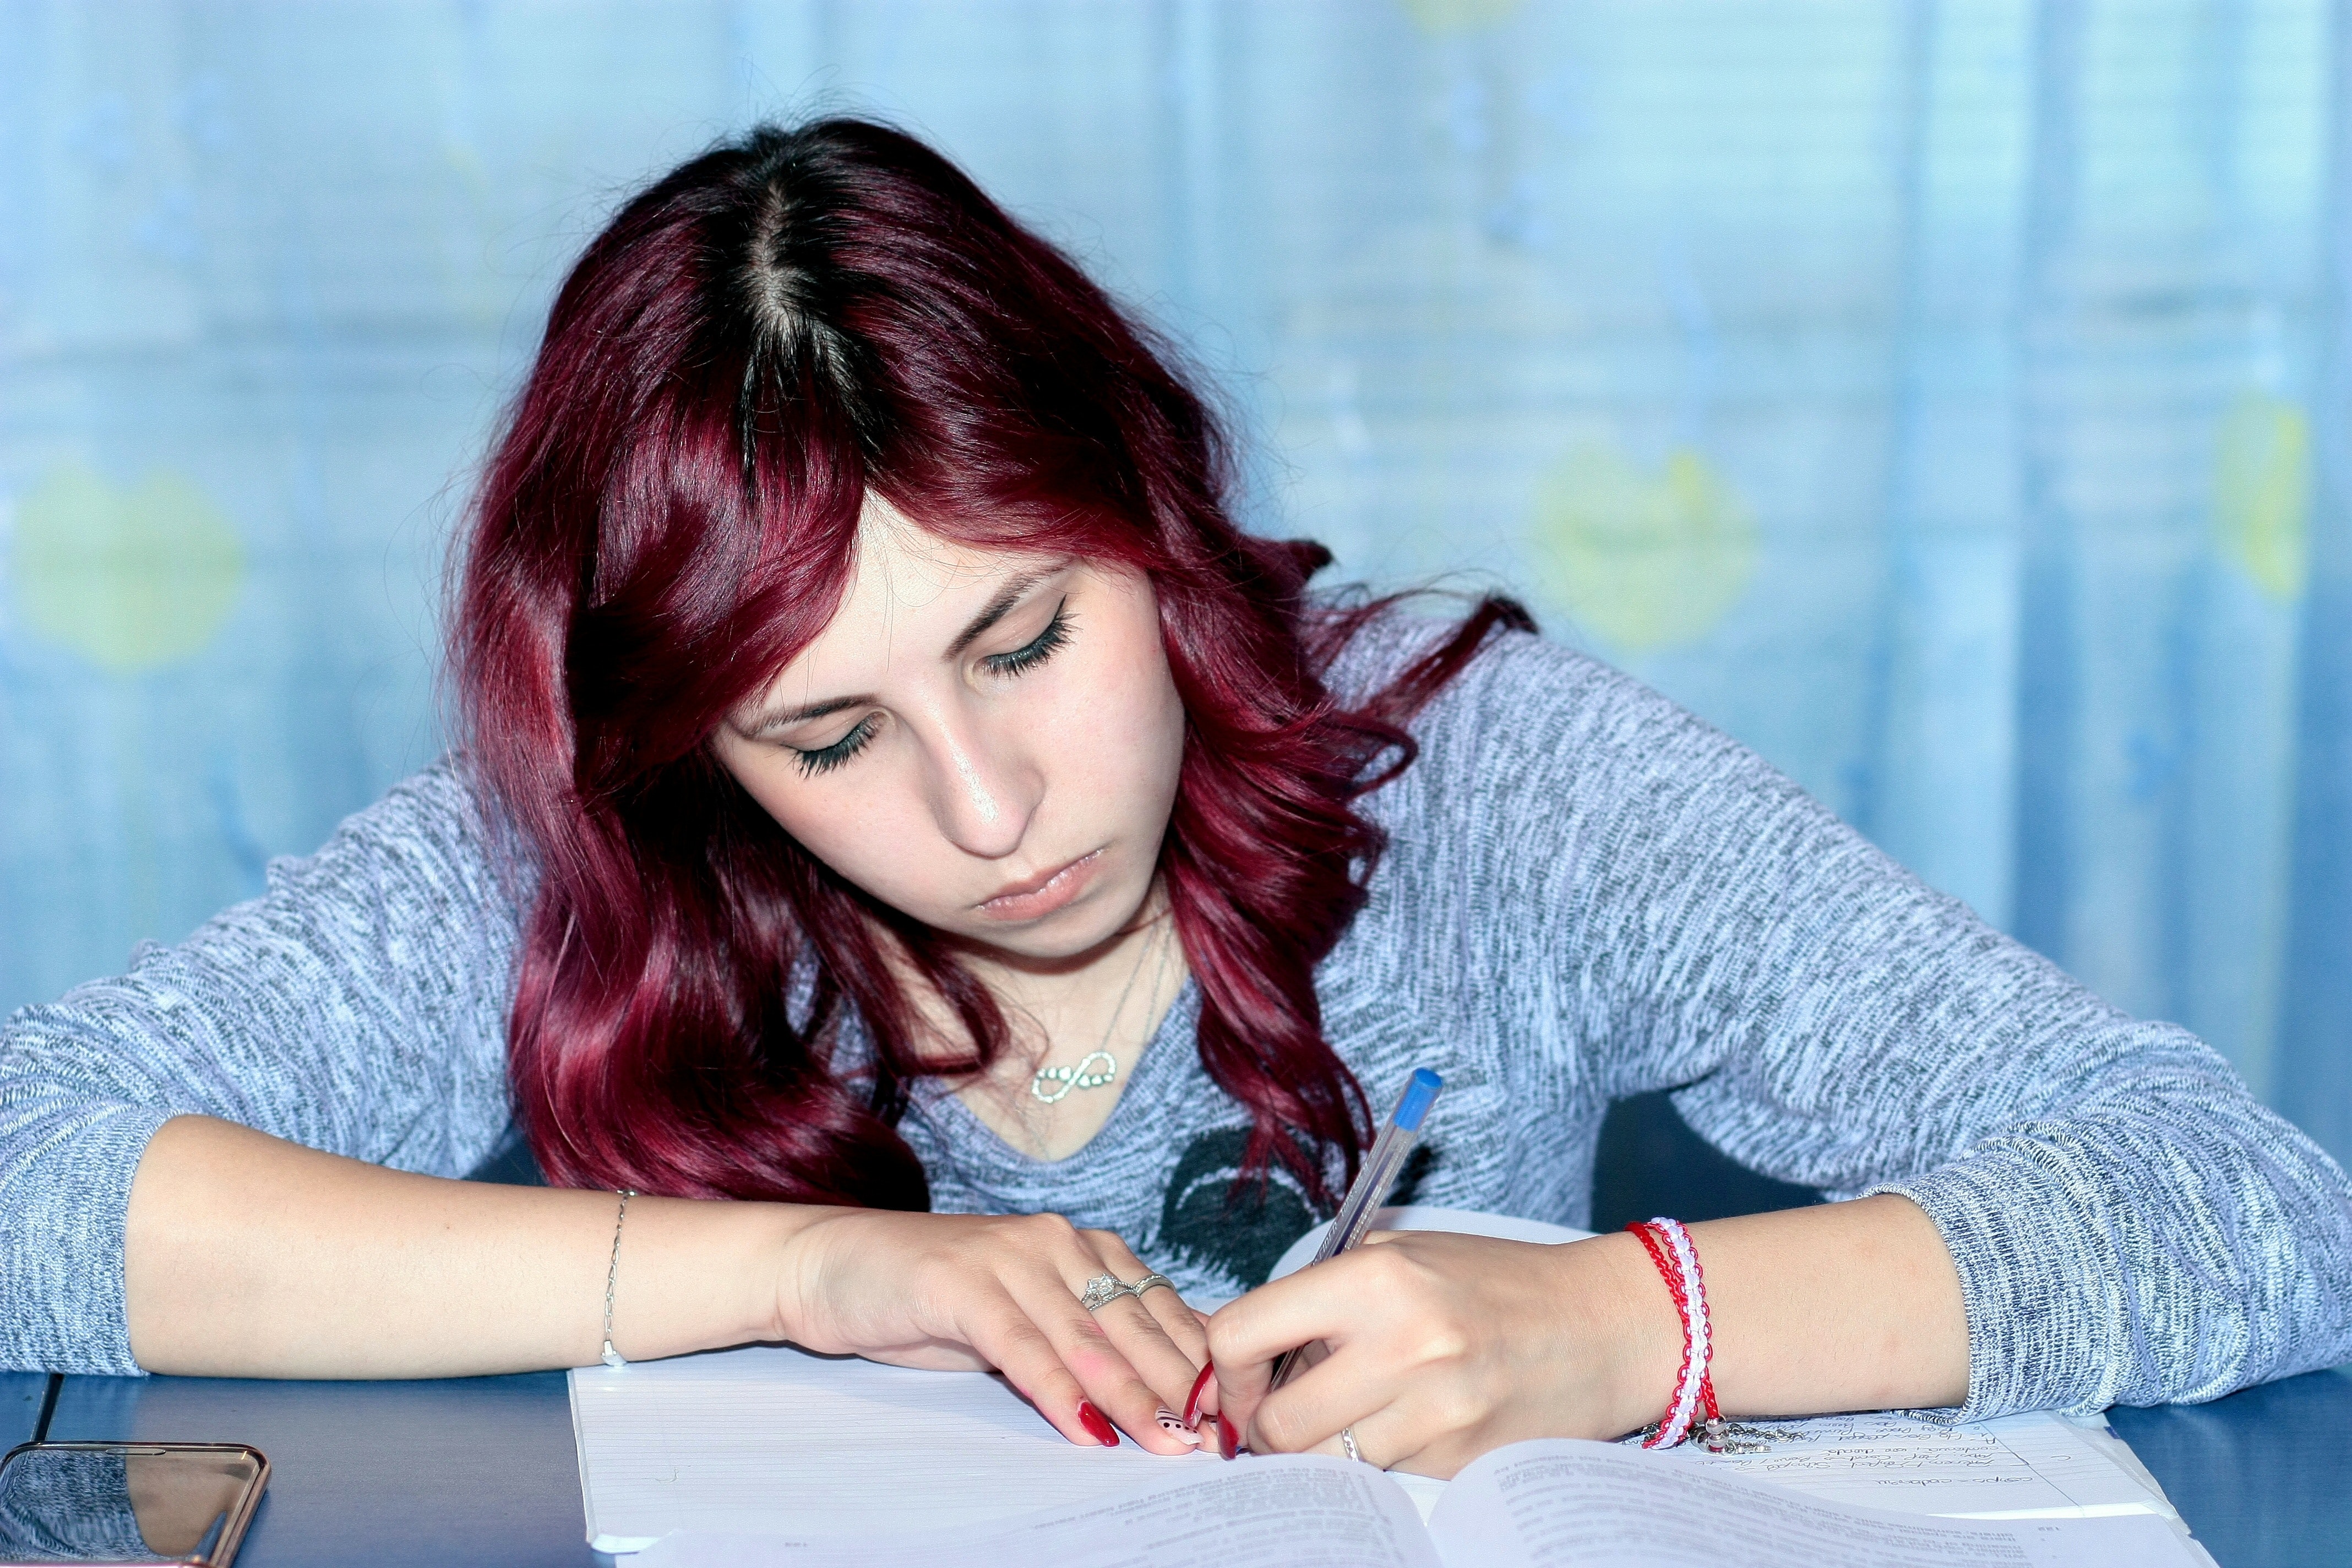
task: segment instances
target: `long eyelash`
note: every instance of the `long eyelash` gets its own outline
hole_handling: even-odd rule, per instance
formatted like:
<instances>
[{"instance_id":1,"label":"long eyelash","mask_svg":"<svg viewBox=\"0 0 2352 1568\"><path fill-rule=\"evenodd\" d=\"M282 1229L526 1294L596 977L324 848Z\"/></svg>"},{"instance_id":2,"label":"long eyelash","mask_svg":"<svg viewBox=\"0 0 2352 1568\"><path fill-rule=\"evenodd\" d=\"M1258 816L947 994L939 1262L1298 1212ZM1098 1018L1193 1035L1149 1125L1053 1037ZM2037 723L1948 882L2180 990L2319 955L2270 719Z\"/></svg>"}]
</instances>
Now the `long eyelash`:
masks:
<instances>
[{"instance_id":1,"label":"long eyelash","mask_svg":"<svg viewBox=\"0 0 2352 1568\"><path fill-rule=\"evenodd\" d=\"M1045 662L1069 642L1074 623L1065 608L1059 605L1051 621L1030 644L1006 654L988 657L982 661L993 674L1019 676ZM876 721L870 714L835 743L814 751L793 748L803 776L813 776L831 771L852 760L872 737Z\"/></svg>"},{"instance_id":2,"label":"long eyelash","mask_svg":"<svg viewBox=\"0 0 2352 1568\"><path fill-rule=\"evenodd\" d=\"M981 661L993 673L1007 676L1019 676L1043 663L1070 640L1071 620L1064 607L1058 604L1054 616L1035 639L1022 648L1005 654L988 657Z\"/></svg>"},{"instance_id":3,"label":"long eyelash","mask_svg":"<svg viewBox=\"0 0 2352 1568\"><path fill-rule=\"evenodd\" d=\"M869 715L836 742L825 747L814 750L794 749L804 776L812 776L830 771L851 760L871 738L875 726L875 720Z\"/></svg>"}]
</instances>

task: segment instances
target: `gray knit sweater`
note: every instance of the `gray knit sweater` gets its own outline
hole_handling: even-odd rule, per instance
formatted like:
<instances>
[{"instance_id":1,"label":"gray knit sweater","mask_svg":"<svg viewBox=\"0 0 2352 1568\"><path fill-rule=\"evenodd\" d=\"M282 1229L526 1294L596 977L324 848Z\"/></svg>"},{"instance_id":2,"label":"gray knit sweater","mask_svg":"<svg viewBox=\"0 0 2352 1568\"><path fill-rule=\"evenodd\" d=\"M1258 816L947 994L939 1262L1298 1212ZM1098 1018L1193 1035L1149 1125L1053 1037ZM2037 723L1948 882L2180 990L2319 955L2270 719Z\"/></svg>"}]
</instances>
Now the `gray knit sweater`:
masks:
<instances>
[{"instance_id":1,"label":"gray knit sweater","mask_svg":"<svg viewBox=\"0 0 2352 1568\"><path fill-rule=\"evenodd\" d=\"M1902 870L1751 753L1622 675L1562 648L1516 634L1494 644L1419 719L1420 761L1366 804L1392 837L1364 909L1318 973L1328 1036L1378 1102L1423 1064L1447 1079L1409 1194L1421 1202L1582 1224L1589 1213L1597 1131L1612 1099L1667 1087L1696 1131L1750 1168L1839 1196L1898 1191L1929 1213L1957 1259L1972 1340L1969 1415L2211 1397L2251 1383L2352 1360L2352 1189L2335 1163L2252 1097L2218 1056L2179 1027L2131 1020ZM446 1176L468 1173L510 1133L503 1047L520 917L462 771L446 763L402 784L306 859L276 862L265 896L223 913L178 947L142 949L131 972L16 1015L0 1045L0 1366L131 1373L121 1273L126 1194L148 1137L173 1112L206 1112L344 1155ZM1185 1289L1220 1295L1256 1282L1315 1215L1281 1180L1237 1209L1228 1196L1247 1118L1205 1077L1191 1041L1197 1001L1189 988L1137 1062L1108 1124L1076 1155L1045 1163L1009 1149L951 1096L921 1093L903 1125L942 1211L1056 1211L1118 1233ZM1334 680L1360 690L1425 635L1394 622L1360 637Z\"/></svg>"}]
</instances>

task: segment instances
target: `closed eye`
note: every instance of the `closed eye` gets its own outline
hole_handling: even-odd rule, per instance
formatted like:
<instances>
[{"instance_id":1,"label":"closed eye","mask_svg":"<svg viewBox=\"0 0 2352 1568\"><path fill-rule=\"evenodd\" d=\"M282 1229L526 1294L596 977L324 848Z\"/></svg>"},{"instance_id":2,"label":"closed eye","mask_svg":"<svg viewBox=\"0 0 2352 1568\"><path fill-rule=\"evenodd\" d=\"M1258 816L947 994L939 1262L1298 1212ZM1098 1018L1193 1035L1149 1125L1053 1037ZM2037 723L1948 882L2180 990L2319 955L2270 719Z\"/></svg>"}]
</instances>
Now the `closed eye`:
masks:
<instances>
[{"instance_id":1,"label":"closed eye","mask_svg":"<svg viewBox=\"0 0 2352 1568\"><path fill-rule=\"evenodd\" d=\"M1036 637L1024 647L1007 653L984 657L980 663L992 673L1007 676L1019 676L1042 664L1069 642L1073 622L1066 610L1066 599L1057 605L1053 617Z\"/></svg>"},{"instance_id":2,"label":"closed eye","mask_svg":"<svg viewBox=\"0 0 2352 1568\"><path fill-rule=\"evenodd\" d=\"M814 776L832 770L852 759L872 737L876 727L876 717L869 713L839 740L823 748L814 749L793 748L804 776Z\"/></svg>"}]
</instances>

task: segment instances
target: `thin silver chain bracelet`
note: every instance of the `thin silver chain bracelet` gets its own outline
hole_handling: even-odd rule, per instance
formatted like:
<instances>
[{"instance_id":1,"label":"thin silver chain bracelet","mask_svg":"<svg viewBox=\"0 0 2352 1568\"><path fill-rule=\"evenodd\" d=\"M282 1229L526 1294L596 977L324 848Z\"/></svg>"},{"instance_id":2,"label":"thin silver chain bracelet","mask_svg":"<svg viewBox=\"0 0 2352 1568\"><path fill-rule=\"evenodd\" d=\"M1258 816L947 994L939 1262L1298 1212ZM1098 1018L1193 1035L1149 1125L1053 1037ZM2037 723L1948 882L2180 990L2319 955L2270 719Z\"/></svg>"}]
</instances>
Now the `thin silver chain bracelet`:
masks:
<instances>
[{"instance_id":1,"label":"thin silver chain bracelet","mask_svg":"<svg viewBox=\"0 0 2352 1568\"><path fill-rule=\"evenodd\" d=\"M602 1362L606 1367L616 1369L624 1367L629 1363L614 1348L612 1337L617 1268L623 1229L629 1200L638 1194L635 1189L616 1189L620 1202L615 1225L604 1302Z\"/></svg>"}]
</instances>

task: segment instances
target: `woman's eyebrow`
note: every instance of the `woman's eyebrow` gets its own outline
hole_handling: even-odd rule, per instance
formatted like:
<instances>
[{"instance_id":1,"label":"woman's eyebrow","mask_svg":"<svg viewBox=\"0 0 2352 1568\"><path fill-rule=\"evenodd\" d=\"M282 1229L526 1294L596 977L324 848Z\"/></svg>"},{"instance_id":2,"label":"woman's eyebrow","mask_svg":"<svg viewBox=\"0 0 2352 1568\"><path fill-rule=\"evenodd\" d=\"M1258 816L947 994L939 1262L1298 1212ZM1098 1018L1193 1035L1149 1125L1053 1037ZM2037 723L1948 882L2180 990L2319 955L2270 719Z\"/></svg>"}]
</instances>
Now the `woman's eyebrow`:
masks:
<instances>
[{"instance_id":1,"label":"woman's eyebrow","mask_svg":"<svg viewBox=\"0 0 2352 1568\"><path fill-rule=\"evenodd\" d=\"M1009 613L1040 583L1065 568L1066 562L1023 572L1008 579L982 610L969 622L950 643L947 657L955 657ZM872 701L870 697L860 696L835 699L795 709L771 708L755 714L744 727L748 733L757 734L820 718Z\"/></svg>"},{"instance_id":2,"label":"woman's eyebrow","mask_svg":"<svg viewBox=\"0 0 2352 1568\"><path fill-rule=\"evenodd\" d=\"M948 647L945 657L955 658L1005 616L1038 584L1062 569L1066 562L1017 574L1007 581L989 603L957 636Z\"/></svg>"},{"instance_id":3,"label":"woman's eyebrow","mask_svg":"<svg viewBox=\"0 0 2352 1568\"><path fill-rule=\"evenodd\" d=\"M744 728L747 732L755 735L822 717L868 702L870 699L864 697L849 697L831 700L798 709L771 708L754 714Z\"/></svg>"}]
</instances>

